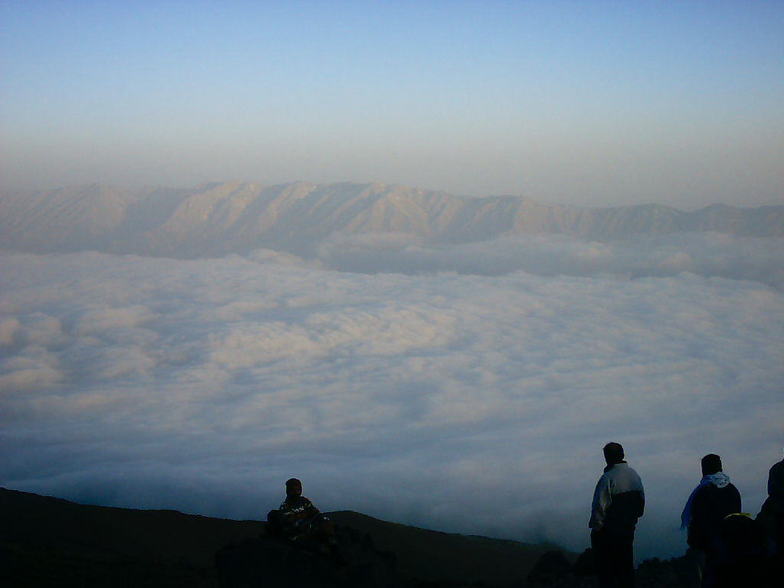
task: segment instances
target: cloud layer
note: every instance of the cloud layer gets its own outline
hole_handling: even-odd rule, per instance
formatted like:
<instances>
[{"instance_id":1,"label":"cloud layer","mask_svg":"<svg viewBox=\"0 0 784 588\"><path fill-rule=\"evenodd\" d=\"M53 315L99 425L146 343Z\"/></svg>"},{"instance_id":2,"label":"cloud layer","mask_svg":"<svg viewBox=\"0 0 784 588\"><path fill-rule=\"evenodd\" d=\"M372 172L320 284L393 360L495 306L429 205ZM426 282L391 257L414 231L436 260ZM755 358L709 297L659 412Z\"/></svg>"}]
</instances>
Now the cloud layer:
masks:
<instances>
[{"instance_id":1,"label":"cloud layer","mask_svg":"<svg viewBox=\"0 0 784 588\"><path fill-rule=\"evenodd\" d=\"M104 504L169 508L228 517L260 518L282 497L282 481L296 475L305 481L305 493L324 509L353 509L384 518L442 529L536 541L550 539L577 549L586 545L588 508L594 484L602 469L601 445L619 440L646 484L650 508L640 527L639 555L668 555L683 548L676 530L681 506L699 476L698 459L707 452L719 452L744 497L744 508L755 513L762 501L768 467L781 456L784 415L784 296L780 290L781 260L766 244L748 241L743 259L712 237L721 271L706 270L705 244L661 244L644 259L617 246L551 240L482 244L450 251L431 249L413 254L410 247L372 241L377 254L347 243L321 250L322 265L368 272L374 266L410 273L353 273L309 266L290 256L262 250L248 257L185 261L87 253L63 255L0 254L0 432L2 485ZM544 270L560 248L561 266ZM419 270L448 270L452 273L410 274Z\"/></svg>"},{"instance_id":2,"label":"cloud layer","mask_svg":"<svg viewBox=\"0 0 784 588\"><path fill-rule=\"evenodd\" d=\"M760 281L784 289L784 239L743 237L711 232L684 232L658 235L637 235L632 238L600 242L574 238L565 235L523 234L487 241L464 244L436 245L412 242L411 236L399 234L334 235L319 247L317 258L325 266L345 271L419 273L446 272L494 276L519 271L546 276L566 275L575 276L590 276L609 274L624 277L648 277L675 276L684 272L735 279Z\"/></svg>"}]
</instances>

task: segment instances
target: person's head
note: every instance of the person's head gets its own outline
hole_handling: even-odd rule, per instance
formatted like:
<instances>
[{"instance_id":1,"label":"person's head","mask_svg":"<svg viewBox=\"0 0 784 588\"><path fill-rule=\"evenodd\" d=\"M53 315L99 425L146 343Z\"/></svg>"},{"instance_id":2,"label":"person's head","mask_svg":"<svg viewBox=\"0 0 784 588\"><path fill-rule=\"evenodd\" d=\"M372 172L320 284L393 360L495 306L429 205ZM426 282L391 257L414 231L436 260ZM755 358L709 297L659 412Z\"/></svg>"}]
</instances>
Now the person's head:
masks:
<instances>
[{"instance_id":1,"label":"person's head","mask_svg":"<svg viewBox=\"0 0 784 588\"><path fill-rule=\"evenodd\" d=\"M301 481L295 478L291 478L285 482L286 492L287 497L296 497L302 495L302 485Z\"/></svg>"},{"instance_id":2,"label":"person's head","mask_svg":"<svg viewBox=\"0 0 784 588\"><path fill-rule=\"evenodd\" d=\"M603 447L603 451L606 462L608 465L612 465L623 462L624 457L624 451L622 446L618 443L614 442L610 442Z\"/></svg>"},{"instance_id":3,"label":"person's head","mask_svg":"<svg viewBox=\"0 0 784 588\"><path fill-rule=\"evenodd\" d=\"M708 454L701 459L701 464L702 472L703 476L707 475L711 475L722 471L722 464L720 456L713 454Z\"/></svg>"}]
</instances>

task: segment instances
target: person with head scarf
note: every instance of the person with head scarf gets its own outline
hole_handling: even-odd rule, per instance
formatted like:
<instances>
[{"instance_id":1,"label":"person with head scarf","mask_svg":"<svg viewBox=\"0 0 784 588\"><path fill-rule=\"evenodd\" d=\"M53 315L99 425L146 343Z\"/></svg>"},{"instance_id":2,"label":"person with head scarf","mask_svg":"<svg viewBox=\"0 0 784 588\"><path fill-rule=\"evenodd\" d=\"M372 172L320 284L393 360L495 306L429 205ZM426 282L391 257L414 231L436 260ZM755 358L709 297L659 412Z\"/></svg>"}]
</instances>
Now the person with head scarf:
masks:
<instances>
[{"instance_id":1,"label":"person with head scarf","mask_svg":"<svg viewBox=\"0 0 784 588\"><path fill-rule=\"evenodd\" d=\"M716 572L723 547L721 528L723 520L729 515L741 512L741 496L736 487L730 482L730 478L722 470L721 457L715 454L708 454L701 459L701 466L703 477L688 499L681 516L681 528L688 530L687 543L694 553L702 588L716 586L718 580Z\"/></svg>"}]
</instances>

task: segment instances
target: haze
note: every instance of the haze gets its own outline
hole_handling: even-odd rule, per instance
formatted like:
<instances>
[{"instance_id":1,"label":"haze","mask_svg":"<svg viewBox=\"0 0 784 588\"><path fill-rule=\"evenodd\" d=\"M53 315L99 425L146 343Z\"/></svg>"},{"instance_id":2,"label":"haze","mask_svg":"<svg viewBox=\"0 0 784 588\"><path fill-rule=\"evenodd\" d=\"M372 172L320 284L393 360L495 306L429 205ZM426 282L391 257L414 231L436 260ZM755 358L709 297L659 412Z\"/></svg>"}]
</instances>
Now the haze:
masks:
<instances>
[{"instance_id":1,"label":"haze","mask_svg":"<svg viewBox=\"0 0 784 588\"><path fill-rule=\"evenodd\" d=\"M546 202L599 205L656 202L691 208L717 202L752 205L780 202L783 184L784 104L784 6L779 2L437 2L79 2L1 2L0 58L2 65L0 178L7 189L42 189L84 183L190 186L207 181L235 179L281 183L300 179L317 183L345 181L396 183L469 195L522 194Z\"/></svg>"}]
</instances>

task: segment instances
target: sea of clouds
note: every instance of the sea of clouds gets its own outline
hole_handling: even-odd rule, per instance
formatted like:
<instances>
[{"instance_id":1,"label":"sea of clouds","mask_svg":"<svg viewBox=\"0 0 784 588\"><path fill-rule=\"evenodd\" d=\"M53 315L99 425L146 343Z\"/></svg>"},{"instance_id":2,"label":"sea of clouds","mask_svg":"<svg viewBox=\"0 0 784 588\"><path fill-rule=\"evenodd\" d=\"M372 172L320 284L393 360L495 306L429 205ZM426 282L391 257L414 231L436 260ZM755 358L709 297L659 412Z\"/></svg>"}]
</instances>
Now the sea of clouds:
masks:
<instances>
[{"instance_id":1,"label":"sea of clouds","mask_svg":"<svg viewBox=\"0 0 784 588\"><path fill-rule=\"evenodd\" d=\"M768 467L780 459L784 438L784 252L781 239L747 239L707 233L603 244L540 236L449 247L407 243L394 235L332 238L312 261L268 250L223 258L186 261L88 253L0 256L0 485L97 504L172 509L208 515L260 519L281 501L285 479L300 476L308 496L323 510L351 509L385 519L443 530L531 541L551 540L577 550L587 546L590 499L603 465L601 446L619 440L645 483L648 505L638 530L638 557L678 555L686 545L678 529L680 509L700 476L699 457L716 451L744 497L744 509L756 514L764 499Z\"/></svg>"}]
</instances>

